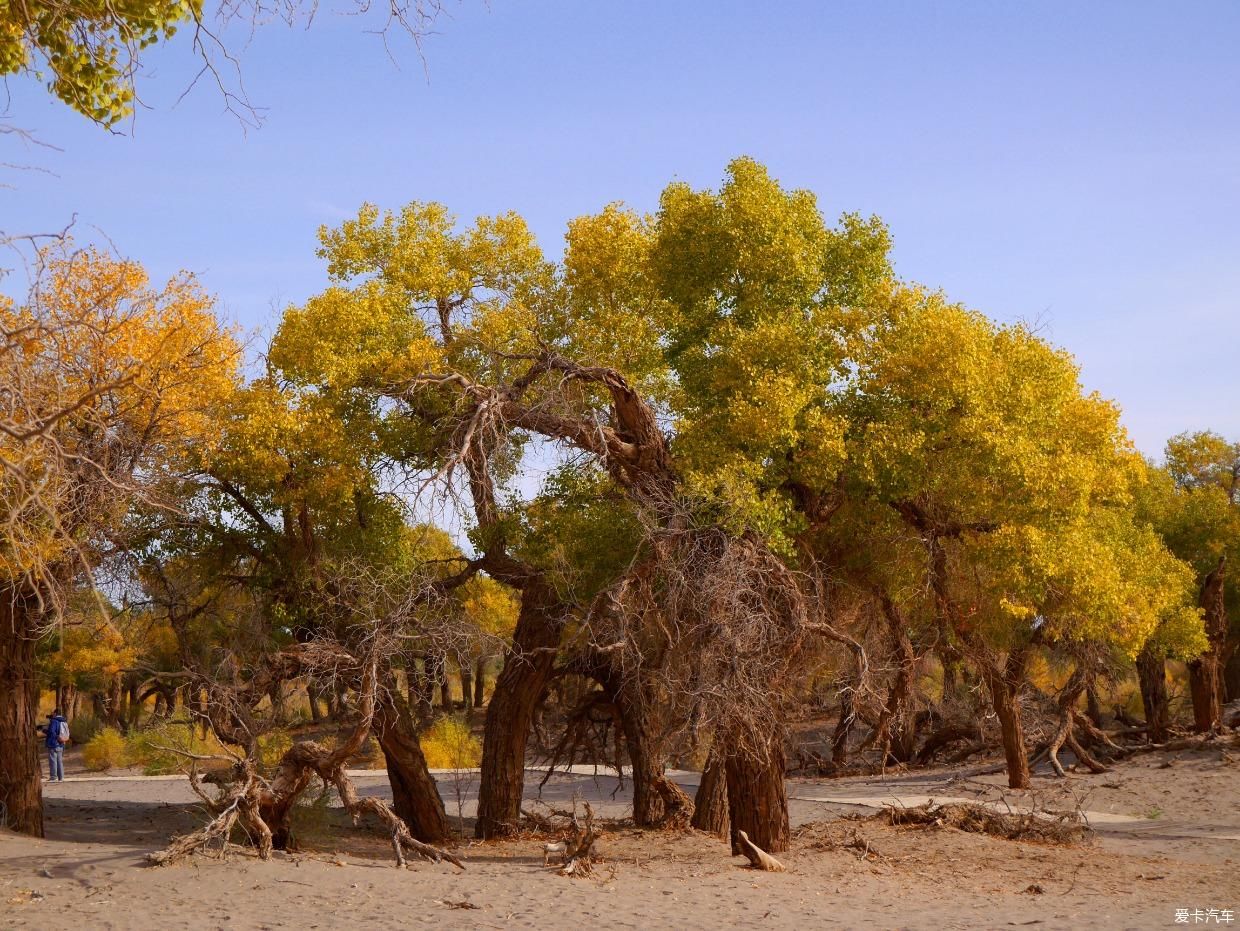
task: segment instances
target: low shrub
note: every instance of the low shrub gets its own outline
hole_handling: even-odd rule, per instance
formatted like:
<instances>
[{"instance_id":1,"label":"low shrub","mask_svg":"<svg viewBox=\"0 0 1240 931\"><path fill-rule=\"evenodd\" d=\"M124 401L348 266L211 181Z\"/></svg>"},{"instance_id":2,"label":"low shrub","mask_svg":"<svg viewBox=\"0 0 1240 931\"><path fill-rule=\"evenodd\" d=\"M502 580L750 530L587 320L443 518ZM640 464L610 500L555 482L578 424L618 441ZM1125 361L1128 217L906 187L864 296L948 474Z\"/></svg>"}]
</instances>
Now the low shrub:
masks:
<instances>
[{"instance_id":1,"label":"low shrub","mask_svg":"<svg viewBox=\"0 0 1240 931\"><path fill-rule=\"evenodd\" d=\"M461 717L445 716L438 719L419 739L430 769L466 769L478 766L481 759L481 743L472 733L468 724Z\"/></svg>"},{"instance_id":2,"label":"low shrub","mask_svg":"<svg viewBox=\"0 0 1240 931\"><path fill-rule=\"evenodd\" d=\"M83 745L82 762L86 769L93 771L104 771L124 765L127 761L126 741L116 729L108 727L101 730Z\"/></svg>"},{"instance_id":3,"label":"low shrub","mask_svg":"<svg viewBox=\"0 0 1240 931\"><path fill-rule=\"evenodd\" d=\"M130 765L141 766L146 775L168 775L183 771L188 763L184 753L200 755L224 755L222 746L210 731L204 739L195 722L187 718L174 718L149 728L134 732L126 739L126 752Z\"/></svg>"}]
</instances>

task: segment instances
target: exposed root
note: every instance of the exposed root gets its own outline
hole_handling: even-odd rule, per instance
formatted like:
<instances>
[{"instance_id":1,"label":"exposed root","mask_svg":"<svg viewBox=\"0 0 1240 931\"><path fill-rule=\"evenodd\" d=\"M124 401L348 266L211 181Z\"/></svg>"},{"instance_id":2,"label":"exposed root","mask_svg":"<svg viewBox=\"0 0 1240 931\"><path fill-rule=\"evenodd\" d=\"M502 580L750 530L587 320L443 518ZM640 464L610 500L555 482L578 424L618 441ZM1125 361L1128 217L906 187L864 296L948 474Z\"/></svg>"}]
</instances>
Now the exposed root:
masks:
<instances>
[{"instance_id":1,"label":"exposed root","mask_svg":"<svg viewBox=\"0 0 1240 931\"><path fill-rule=\"evenodd\" d=\"M687 829L694 816L695 808L693 800L676 784L664 776L661 776L651 784L663 802L664 813L659 822L659 827L680 830Z\"/></svg>"}]
</instances>

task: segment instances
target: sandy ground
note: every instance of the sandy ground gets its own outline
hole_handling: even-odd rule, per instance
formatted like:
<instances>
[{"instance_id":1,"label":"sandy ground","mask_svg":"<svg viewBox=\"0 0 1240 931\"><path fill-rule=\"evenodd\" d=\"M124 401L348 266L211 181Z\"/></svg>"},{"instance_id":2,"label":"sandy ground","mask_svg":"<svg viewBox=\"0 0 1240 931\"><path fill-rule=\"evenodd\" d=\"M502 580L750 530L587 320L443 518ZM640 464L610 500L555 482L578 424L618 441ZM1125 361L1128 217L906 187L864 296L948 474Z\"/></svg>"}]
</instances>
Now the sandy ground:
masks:
<instances>
[{"instance_id":1,"label":"sandy ground","mask_svg":"<svg viewBox=\"0 0 1240 931\"><path fill-rule=\"evenodd\" d=\"M713 837L637 831L620 823L600 842L605 858L589 879L565 879L543 865L539 839L463 846L468 870L420 863L408 871L394 869L386 840L347 823L339 810L307 814L301 834L306 850L263 862L240 850L226 862L202 857L178 867L143 866L143 854L162 847L170 834L200 825L202 817L182 779L73 776L46 789L47 839L39 841L0 832L0 928L242 929L378 927L507 928L823 928L1176 928L1176 909L1240 909L1240 761L1217 750L1136 756L1108 774L1057 779L1040 774L1031 793L1003 790L1001 777L938 769L874 778L790 781L790 811L796 835L785 874L755 873ZM1096 838L1082 846L1058 847L1008 841L944 828L896 828L858 818L885 804L916 804L928 797L978 800L1001 806L1081 807L1095 825ZM581 773L552 776L540 794L553 806L589 798L605 816L623 817L628 797L613 775ZM441 790L450 813L470 821L477 776L440 774ZM361 791L386 796L386 777L381 773L358 776ZM530 772L526 791L533 804L541 773ZM697 775L685 772L676 778L691 790Z\"/></svg>"}]
</instances>

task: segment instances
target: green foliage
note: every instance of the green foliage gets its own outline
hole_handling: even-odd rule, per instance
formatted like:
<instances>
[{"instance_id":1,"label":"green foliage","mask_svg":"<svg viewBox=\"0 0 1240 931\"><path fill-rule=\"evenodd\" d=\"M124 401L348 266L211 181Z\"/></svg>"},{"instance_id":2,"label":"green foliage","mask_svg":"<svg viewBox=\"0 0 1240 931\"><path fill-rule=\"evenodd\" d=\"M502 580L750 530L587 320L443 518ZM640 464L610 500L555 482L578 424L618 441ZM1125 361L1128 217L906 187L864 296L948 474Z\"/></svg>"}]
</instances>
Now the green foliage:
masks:
<instances>
[{"instance_id":1,"label":"green foliage","mask_svg":"<svg viewBox=\"0 0 1240 931\"><path fill-rule=\"evenodd\" d=\"M73 742L79 744L84 745L103 730L104 725L95 715L88 713L76 715L71 723L71 730Z\"/></svg>"},{"instance_id":2,"label":"green foliage","mask_svg":"<svg viewBox=\"0 0 1240 931\"><path fill-rule=\"evenodd\" d=\"M27 0L21 3L6 0L0 8L0 75L26 74L47 82L49 89L65 103L106 128L112 126L131 113L134 96L132 80L141 50L172 37L178 26L202 14L201 0L112 0L107 4L82 0Z\"/></svg>"},{"instance_id":3,"label":"green foliage","mask_svg":"<svg viewBox=\"0 0 1240 931\"><path fill-rule=\"evenodd\" d=\"M278 729L260 735L257 739L257 757L260 770L264 773L270 774L275 770L283 756L293 746L293 739L286 729Z\"/></svg>"},{"instance_id":4,"label":"green foliage","mask_svg":"<svg viewBox=\"0 0 1240 931\"><path fill-rule=\"evenodd\" d=\"M125 739L116 729L108 727L103 729L85 743L82 750L83 765L90 771L104 771L126 765L129 758Z\"/></svg>"},{"instance_id":5,"label":"green foliage","mask_svg":"<svg viewBox=\"0 0 1240 931\"><path fill-rule=\"evenodd\" d=\"M481 743L471 732L469 725L463 718L454 716L442 716L419 738L429 769L465 769L477 767L481 760Z\"/></svg>"},{"instance_id":6,"label":"green foliage","mask_svg":"<svg viewBox=\"0 0 1240 931\"><path fill-rule=\"evenodd\" d=\"M183 772L187 768L188 758L183 754L192 754L204 756L223 755L223 747L211 732L204 738L194 722L187 718L175 718L161 723L155 726L131 733L125 741L125 755L129 765L141 766L145 775L167 775Z\"/></svg>"}]
</instances>

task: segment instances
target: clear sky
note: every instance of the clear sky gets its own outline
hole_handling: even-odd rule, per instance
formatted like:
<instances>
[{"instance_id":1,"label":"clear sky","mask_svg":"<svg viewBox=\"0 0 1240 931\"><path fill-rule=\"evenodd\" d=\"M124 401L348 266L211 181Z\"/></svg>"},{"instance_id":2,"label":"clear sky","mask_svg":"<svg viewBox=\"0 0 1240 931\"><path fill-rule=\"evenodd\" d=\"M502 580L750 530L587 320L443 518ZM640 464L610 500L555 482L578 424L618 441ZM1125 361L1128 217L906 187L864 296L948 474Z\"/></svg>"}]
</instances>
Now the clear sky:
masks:
<instances>
[{"instance_id":1,"label":"clear sky","mask_svg":"<svg viewBox=\"0 0 1240 931\"><path fill-rule=\"evenodd\" d=\"M366 21L321 11L309 31L275 25L234 37L250 99L267 108L263 128L244 132L205 83L176 105L195 68L186 36L152 57L141 89L149 108L120 136L101 132L28 83L10 81L10 119L63 151L21 150L0 136L0 161L38 163L56 174L9 173L12 189L0 191L0 229L30 232L57 228L76 212L79 240L105 235L158 276L192 268L245 327L269 333L280 308L322 288L326 275L314 254L316 227L340 221L364 200L395 207L413 199L445 201L462 218L513 209L527 216L548 252L558 252L566 220L617 199L648 210L669 179L713 187L734 155L755 155L786 185L813 189L828 216L848 209L882 215L893 229L897 269L999 319L1039 321L1046 335L1078 356L1086 385L1118 401L1140 449L1155 455L1173 432L1210 427L1240 439L1240 1L1220 2L882 2L687 2L683 0L461 0L425 44L424 63L407 44L396 43L394 64Z\"/></svg>"}]
</instances>

